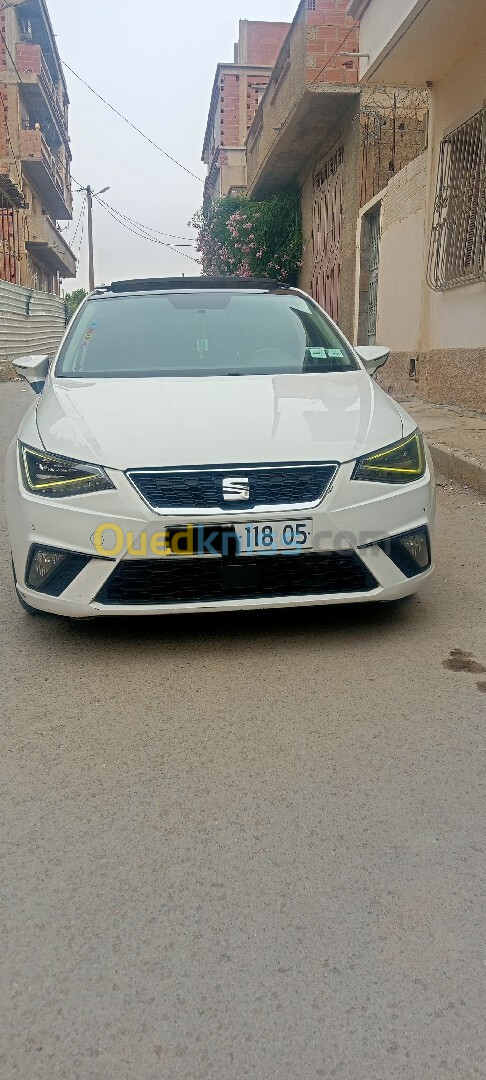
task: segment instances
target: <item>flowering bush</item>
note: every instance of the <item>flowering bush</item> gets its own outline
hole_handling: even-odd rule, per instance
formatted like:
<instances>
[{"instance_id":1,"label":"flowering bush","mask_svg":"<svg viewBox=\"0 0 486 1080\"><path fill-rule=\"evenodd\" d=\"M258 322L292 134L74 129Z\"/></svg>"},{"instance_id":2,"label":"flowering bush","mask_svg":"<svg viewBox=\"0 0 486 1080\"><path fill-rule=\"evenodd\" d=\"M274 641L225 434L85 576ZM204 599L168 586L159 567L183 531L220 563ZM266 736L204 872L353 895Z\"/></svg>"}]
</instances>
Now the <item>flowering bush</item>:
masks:
<instances>
[{"instance_id":1,"label":"flowering bush","mask_svg":"<svg viewBox=\"0 0 486 1080\"><path fill-rule=\"evenodd\" d=\"M196 214L191 223L198 231L197 249L201 253L203 274L221 276L264 277L275 278L291 284L296 284L302 249L300 198L297 190L291 189L258 201L242 196L227 196Z\"/></svg>"}]
</instances>

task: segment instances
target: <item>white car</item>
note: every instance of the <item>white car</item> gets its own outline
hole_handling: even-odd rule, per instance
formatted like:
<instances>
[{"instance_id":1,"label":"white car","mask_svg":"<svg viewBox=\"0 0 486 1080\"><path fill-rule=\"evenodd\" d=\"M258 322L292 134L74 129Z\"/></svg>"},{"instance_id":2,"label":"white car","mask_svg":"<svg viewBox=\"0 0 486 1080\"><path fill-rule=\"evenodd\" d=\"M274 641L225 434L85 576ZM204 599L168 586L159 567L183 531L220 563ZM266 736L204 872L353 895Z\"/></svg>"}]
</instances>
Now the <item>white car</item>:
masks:
<instances>
[{"instance_id":1,"label":"white car","mask_svg":"<svg viewBox=\"0 0 486 1080\"><path fill-rule=\"evenodd\" d=\"M199 612L396 600L415 591L432 572L431 538L434 515L434 481L429 452L412 418L369 377L388 357L388 350L372 347L354 349L318 305L301 291L266 280L198 278L117 282L94 291L75 314L52 366L46 356L22 357L15 366L38 394L23 420L6 460L6 503L16 589L22 606L29 612L49 612L76 618L111 615Z\"/></svg>"}]
</instances>

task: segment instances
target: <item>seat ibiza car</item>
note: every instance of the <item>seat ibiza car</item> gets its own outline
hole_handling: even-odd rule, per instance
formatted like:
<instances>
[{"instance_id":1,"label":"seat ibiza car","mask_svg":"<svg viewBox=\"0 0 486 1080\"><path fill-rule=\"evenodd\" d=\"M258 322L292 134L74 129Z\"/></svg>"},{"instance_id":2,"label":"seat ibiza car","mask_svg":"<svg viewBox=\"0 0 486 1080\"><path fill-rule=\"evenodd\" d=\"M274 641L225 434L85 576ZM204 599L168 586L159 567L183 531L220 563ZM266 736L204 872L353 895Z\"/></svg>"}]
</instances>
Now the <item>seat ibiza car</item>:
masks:
<instances>
[{"instance_id":1,"label":"seat ibiza car","mask_svg":"<svg viewBox=\"0 0 486 1080\"><path fill-rule=\"evenodd\" d=\"M412 418L369 377L389 354L378 347L354 349L315 302L299 290L266 280L202 278L116 282L93 292L74 316L52 365L46 356L23 357L15 365L37 394L7 455L6 502L15 583L19 600L29 612L44 611L79 618L108 615L176 613L393 600L414 592L432 571L431 536L434 513L434 485L429 453Z\"/></svg>"}]
</instances>

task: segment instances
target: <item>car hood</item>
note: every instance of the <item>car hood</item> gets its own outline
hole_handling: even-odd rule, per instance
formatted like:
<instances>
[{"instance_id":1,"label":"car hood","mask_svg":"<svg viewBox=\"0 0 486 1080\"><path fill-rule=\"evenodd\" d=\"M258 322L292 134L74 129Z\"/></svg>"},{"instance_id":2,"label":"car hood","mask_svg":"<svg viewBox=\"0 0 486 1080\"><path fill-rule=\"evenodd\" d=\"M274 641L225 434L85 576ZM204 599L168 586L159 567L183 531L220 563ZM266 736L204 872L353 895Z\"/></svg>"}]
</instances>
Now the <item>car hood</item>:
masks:
<instances>
[{"instance_id":1,"label":"car hood","mask_svg":"<svg viewBox=\"0 0 486 1080\"><path fill-rule=\"evenodd\" d=\"M398 407L362 369L350 372L315 375L279 375L166 378L53 379L49 382L37 405L37 421L41 440L48 451L118 469L206 464L270 463L276 461L347 461L400 439L403 433L402 415Z\"/></svg>"}]
</instances>

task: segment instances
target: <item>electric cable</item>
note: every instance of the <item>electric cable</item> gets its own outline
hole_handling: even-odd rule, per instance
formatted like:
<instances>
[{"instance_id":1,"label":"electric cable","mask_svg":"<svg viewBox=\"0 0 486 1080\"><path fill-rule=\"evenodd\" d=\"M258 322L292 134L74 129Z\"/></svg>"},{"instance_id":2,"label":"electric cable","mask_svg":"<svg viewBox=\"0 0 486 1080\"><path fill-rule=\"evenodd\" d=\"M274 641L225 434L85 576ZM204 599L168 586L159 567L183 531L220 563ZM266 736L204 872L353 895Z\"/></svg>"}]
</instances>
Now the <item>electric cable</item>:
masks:
<instances>
[{"instance_id":1,"label":"electric cable","mask_svg":"<svg viewBox=\"0 0 486 1080\"><path fill-rule=\"evenodd\" d=\"M100 94L85 80L76 72L70 66L66 61L61 59L61 63L86 87L116 115L141 136L151 145L161 153L169 160L195 179L204 184L204 181L165 150L134 124L122 113L106 99Z\"/></svg>"},{"instance_id":2,"label":"electric cable","mask_svg":"<svg viewBox=\"0 0 486 1080\"><path fill-rule=\"evenodd\" d=\"M96 200L110 216L120 225L125 229L139 238L144 239L152 243L160 245L165 247L172 251L178 251L179 254L186 258L199 264L199 260L195 257L191 256L184 252L180 251L172 245L161 240L138 231L122 221L112 213L107 204L104 204L100 199L95 196Z\"/></svg>"}]
</instances>

